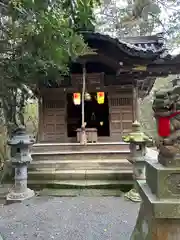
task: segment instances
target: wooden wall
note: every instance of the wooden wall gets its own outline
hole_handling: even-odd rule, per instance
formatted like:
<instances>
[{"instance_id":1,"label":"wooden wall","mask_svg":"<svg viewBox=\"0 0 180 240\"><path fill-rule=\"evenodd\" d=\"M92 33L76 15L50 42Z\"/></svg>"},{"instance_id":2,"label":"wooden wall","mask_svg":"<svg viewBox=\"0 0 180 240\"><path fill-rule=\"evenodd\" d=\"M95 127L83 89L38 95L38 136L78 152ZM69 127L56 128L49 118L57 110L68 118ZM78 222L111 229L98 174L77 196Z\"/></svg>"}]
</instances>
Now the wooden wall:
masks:
<instances>
[{"instance_id":1,"label":"wooden wall","mask_svg":"<svg viewBox=\"0 0 180 240\"><path fill-rule=\"evenodd\" d=\"M66 92L62 90L58 89L45 89L47 90L43 93L40 110L41 111L39 115L40 116L39 133L39 141L48 142L69 142L76 141L76 139L68 138L67 134L66 115L67 117L66 108ZM116 141L121 141L123 135L131 131L133 116L133 101L132 88L127 91L119 89L119 90L115 87L109 89L107 88L103 90L108 94L109 110L110 137L104 137L106 138L100 137L98 141L107 141L111 142Z\"/></svg>"}]
</instances>

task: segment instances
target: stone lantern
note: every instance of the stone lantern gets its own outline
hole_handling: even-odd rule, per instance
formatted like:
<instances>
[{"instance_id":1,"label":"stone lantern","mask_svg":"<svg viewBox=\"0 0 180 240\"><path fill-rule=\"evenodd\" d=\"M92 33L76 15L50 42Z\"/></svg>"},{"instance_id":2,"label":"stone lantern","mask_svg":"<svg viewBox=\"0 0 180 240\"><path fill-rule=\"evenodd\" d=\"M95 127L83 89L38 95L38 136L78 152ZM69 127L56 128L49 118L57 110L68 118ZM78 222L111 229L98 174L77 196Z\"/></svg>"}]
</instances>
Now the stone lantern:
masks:
<instances>
[{"instance_id":1,"label":"stone lantern","mask_svg":"<svg viewBox=\"0 0 180 240\"><path fill-rule=\"evenodd\" d=\"M133 178L135 182L134 185L135 183L134 189L133 189L128 193L126 194L126 198L127 197L134 201L141 201L139 195L136 190L136 181L139 180L145 180L146 178L145 173L146 153L146 149L147 143L151 143L152 142L151 139L142 132L141 133L140 127L140 123L136 121L132 124L132 132L128 135L123 137L123 139L124 141L129 143L130 153L128 160L133 166Z\"/></svg>"},{"instance_id":2,"label":"stone lantern","mask_svg":"<svg viewBox=\"0 0 180 240\"><path fill-rule=\"evenodd\" d=\"M15 178L14 176L15 182L14 187L10 193L8 194L6 198L8 202L18 202L30 198L34 196L34 191L28 188L27 187L27 166L32 160L29 150L30 146L34 143L34 139L27 135L26 132L25 128L17 128L12 135L12 137L8 142L8 144L11 148L11 162L12 166L15 170Z\"/></svg>"}]
</instances>

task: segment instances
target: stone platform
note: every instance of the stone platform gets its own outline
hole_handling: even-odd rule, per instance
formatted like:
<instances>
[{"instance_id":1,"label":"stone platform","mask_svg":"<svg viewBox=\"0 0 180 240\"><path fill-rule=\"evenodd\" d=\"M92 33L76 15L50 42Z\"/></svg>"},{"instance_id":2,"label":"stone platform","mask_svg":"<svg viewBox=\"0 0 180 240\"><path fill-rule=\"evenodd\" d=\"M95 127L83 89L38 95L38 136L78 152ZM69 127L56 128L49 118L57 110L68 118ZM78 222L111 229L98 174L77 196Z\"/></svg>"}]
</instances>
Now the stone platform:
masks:
<instances>
[{"instance_id":1,"label":"stone platform","mask_svg":"<svg viewBox=\"0 0 180 240\"><path fill-rule=\"evenodd\" d=\"M78 143L46 143L36 144L33 146L32 153L33 162L30 164L28 174L28 181L29 185L40 186L55 185L60 187L72 187L76 186L83 187L96 187L103 186L107 187L109 186L117 188L121 185L129 184L133 184L132 173L132 166L127 159L129 152L129 144L121 142L109 143L101 142L103 143L88 143L87 145L83 146Z\"/></svg>"}]
</instances>

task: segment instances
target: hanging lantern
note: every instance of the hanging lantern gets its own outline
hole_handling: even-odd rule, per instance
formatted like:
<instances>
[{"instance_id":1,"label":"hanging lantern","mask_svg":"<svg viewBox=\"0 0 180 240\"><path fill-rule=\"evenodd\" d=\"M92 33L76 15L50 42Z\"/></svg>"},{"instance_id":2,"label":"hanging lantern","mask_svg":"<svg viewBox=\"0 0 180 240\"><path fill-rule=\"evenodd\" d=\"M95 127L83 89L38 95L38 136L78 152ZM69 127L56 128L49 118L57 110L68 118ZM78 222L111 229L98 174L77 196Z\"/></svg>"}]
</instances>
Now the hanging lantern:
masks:
<instances>
[{"instance_id":1,"label":"hanging lantern","mask_svg":"<svg viewBox=\"0 0 180 240\"><path fill-rule=\"evenodd\" d=\"M105 96L104 92L97 92L97 100L98 104L104 104L104 100Z\"/></svg>"},{"instance_id":2,"label":"hanging lantern","mask_svg":"<svg viewBox=\"0 0 180 240\"><path fill-rule=\"evenodd\" d=\"M84 97L86 101L90 101L91 99L91 95L87 92L85 92L85 96Z\"/></svg>"},{"instance_id":3,"label":"hanging lantern","mask_svg":"<svg viewBox=\"0 0 180 240\"><path fill-rule=\"evenodd\" d=\"M80 105L81 103L81 94L79 93L73 93L73 99L74 105Z\"/></svg>"}]
</instances>

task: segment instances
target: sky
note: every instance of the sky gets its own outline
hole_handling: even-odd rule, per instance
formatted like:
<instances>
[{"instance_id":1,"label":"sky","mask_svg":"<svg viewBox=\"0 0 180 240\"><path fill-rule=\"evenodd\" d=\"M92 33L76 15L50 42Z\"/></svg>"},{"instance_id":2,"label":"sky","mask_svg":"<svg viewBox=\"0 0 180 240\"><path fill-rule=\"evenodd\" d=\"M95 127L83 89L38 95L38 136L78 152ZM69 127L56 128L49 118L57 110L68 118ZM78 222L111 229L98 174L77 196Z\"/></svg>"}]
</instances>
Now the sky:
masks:
<instances>
[{"instance_id":1,"label":"sky","mask_svg":"<svg viewBox=\"0 0 180 240\"><path fill-rule=\"evenodd\" d=\"M163 28L162 26L160 26L154 30L154 34L165 32L166 29L169 21L169 17L174 14L174 12L178 10L180 11L180 5L179 3L179 7L173 8L172 5L168 6L165 7L163 3L165 2L162 0L162 3L160 7L161 10L160 19L163 24ZM104 0L104 2L108 4L108 3L113 2L113 4L119 8L126 7L127 5L127 1L123 0ZM174 49L173 50L172 54L175 55L180 53L180 47ZM111 34L112 36L112 33Z\"/></svg>"}]
</instances>

